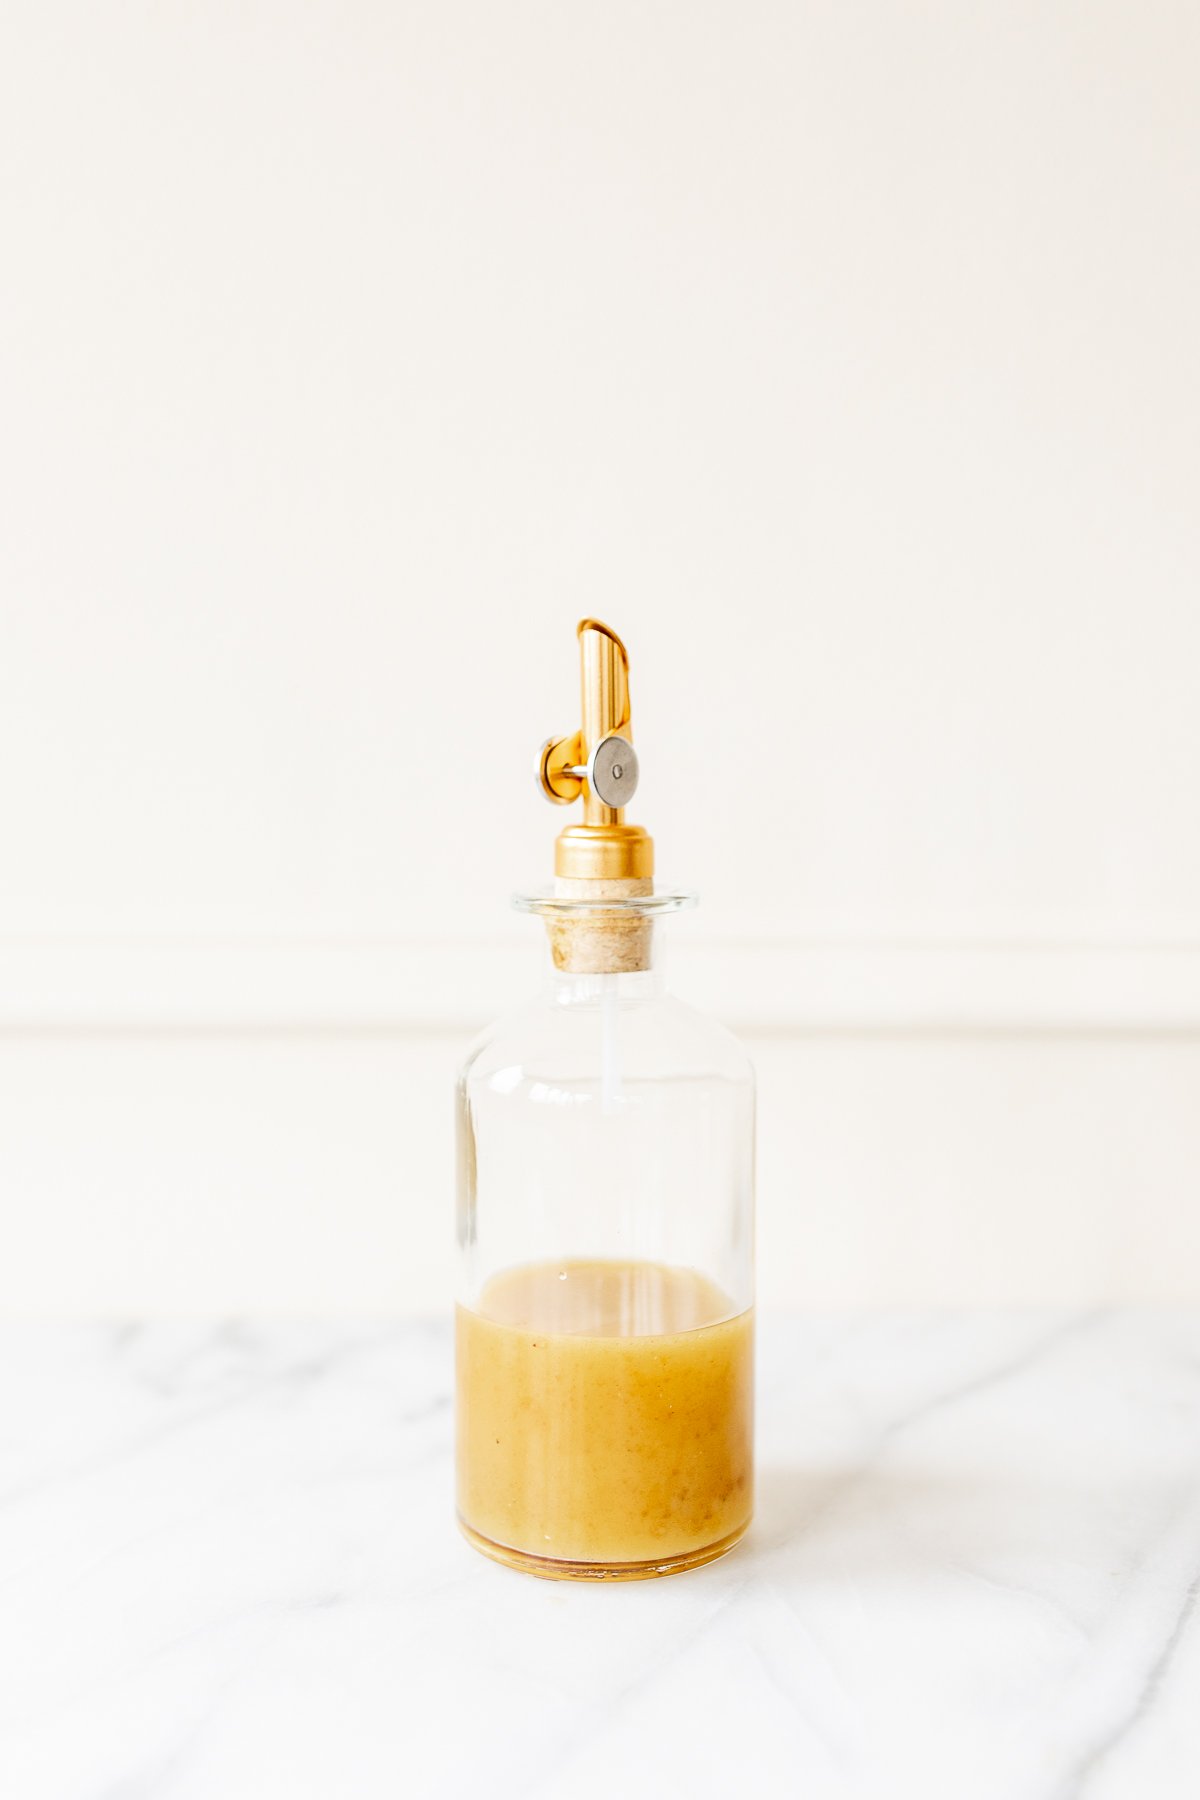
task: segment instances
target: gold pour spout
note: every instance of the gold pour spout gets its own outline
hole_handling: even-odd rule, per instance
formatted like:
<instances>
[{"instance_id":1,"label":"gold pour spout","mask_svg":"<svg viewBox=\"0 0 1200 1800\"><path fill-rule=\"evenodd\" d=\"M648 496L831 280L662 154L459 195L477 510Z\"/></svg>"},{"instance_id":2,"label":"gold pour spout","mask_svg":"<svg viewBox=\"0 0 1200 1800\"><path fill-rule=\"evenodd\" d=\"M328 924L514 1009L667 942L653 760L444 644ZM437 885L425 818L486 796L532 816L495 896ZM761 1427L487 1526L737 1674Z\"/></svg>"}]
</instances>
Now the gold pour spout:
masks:
<instances>
[{"instance_id":1,"label":"gold pour spout","mask_svg":"<svg viewBox=\"0 0 1200 1800\"><path fill-rule=\"evenodd\" d=\"M566 827L556 844L556 875L562 880L649 881L653 872L653 843L642 828L624 823L625 806L637 790L638 764L632 738L627 649L616 632L598 620L586 618L577 626L580 649L582 726L575 734L545 742L539 757L539 782L546 797L556 804L570 804L583 796L583 823Z\"/></svg>"},{"instance_id":2,"label":"gold pour spout","mask_svg":"<svg viewBox=\"0 0 1200 1800\"><path fill-rule=\"evenodd\" d=\"M584 619L577 628L581 656L582 762L586 763L593 748L612 734L631 744L631 731L627 651L617 634L597 620ZM624 809L605 805L585 782L583 815L585 824L598 825L620 823Z\"/></svg>"}]
</instances>

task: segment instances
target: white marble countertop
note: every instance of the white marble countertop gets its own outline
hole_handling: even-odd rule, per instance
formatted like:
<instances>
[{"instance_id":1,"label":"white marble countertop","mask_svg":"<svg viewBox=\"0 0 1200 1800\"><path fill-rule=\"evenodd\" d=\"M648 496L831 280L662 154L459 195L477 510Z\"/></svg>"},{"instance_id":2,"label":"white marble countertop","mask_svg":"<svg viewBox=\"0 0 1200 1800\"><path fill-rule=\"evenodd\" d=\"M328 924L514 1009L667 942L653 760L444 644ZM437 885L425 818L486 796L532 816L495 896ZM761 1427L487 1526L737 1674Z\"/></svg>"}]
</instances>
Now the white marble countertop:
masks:
<instances>
[{"instance_id":1,"label":"white marble countertop","mask_svg":"<svg viewBox=\"0 0 1200 1800\"><path fill-rule=\"evenodd\" d=\"M674 1579L601 1588L535 1581L491 1565L467 1549L452 1525L449 1335L441 1327L261 1327L7 1330L0 1365L0 1794L7 1800L287 1800L485 1795L560 1800L723 1795L1001 1800L1195 1800L1200 1777L1200 1314L917 1314L762 1321L758 1517L750 1538L726 1561Z\"/></svg>"}]
</instances>

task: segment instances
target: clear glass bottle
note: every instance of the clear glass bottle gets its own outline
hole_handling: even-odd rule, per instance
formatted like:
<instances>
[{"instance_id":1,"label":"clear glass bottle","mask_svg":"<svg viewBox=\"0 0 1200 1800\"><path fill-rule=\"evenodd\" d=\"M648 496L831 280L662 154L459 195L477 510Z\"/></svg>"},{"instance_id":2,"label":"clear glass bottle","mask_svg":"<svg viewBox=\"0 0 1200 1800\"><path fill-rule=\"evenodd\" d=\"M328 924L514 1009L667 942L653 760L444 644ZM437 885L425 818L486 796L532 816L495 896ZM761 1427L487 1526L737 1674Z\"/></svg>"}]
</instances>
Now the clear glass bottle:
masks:
<instances>
[{"instance_id":1,"label":"clear glass bottle","mask_svg":"<svg viewBox=\"0 0 1200 1800\"><path fill-rule=\"evenodd\" d=\"M493 1025L472 1049L458 1082L457 1472L459 1524L477 1549L512 1566L557 1577L631 1579L691 1568L731 1549L749 1525L753 1496L753 1243L754 1083L748 1058L727 1030L667 994L662 977L659 920L692 897L653 891L646 837L611 801L627 798L637 770L628 734L627 664L618 638L593 621L583 621L585 728L549 775L559 800L582 796L607 814L562 833L556 892L517 900L547 922L552 965L539 1000ZM600 659L622 659L607 702L589 708L588 661L601 633ZM607 744L615 785L596 758Z\"/></svg>"}]
</instances>

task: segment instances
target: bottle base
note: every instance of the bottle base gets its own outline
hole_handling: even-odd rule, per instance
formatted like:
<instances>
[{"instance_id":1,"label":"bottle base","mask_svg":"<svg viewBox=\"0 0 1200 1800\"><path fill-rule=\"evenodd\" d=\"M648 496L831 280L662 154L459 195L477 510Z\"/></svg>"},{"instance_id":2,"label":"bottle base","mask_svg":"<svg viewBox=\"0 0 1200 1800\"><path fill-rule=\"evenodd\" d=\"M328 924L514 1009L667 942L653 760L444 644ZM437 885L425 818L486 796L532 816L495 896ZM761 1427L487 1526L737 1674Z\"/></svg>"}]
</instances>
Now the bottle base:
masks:
<instances>
[{"instance_id":1,"label":"bottle base","mask_svg":"<svg viewBox=\"0 0 1200 1800\"><path fill-rule=\"evenodd\" d=\"M564 1560L540 1556L500 1544L475 1531L459 1516L459 1527L467 1542L480 1553L505 1566L543 1579L597 1582L646 1580L683 1572L700 1567L725 1555L735 1547L745 1534L751 1522L749 1518L733 1532L719 1540L680 1555L634 1562L601 1562Z\"/></svg>"}]
</instances>

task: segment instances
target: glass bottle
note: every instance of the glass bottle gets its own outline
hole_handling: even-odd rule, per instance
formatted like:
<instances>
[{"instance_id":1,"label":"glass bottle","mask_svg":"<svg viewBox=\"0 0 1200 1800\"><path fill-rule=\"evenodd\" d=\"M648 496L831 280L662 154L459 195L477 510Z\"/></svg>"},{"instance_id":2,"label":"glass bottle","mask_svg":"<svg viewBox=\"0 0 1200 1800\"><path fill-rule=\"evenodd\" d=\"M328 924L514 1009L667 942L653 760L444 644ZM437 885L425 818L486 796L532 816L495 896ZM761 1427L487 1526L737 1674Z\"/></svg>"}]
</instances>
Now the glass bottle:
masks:
<instances>
[{"instance_id":1,"label":"glass bottle","mask_svg":"<svg viewBox=\"0 0 1200 1800\"><path fill-rule=\"evenodd\" d=\"M560 834L553 893L518 897L517 906L546 920L552 964L541 997L490 1027L469 1053L458 1082L457 1480L459 1523L471 1544L497 1560L543 1576L632 1580L694 1567L731 1549L749 1524L753 1500L753 1244L754 1082L748 1058L728 1031L669 995L661 978L660 921L693 897L653 891L651 840L622 816L638 777L629 724L627 659L617 636L587 619L579 627L583 665L584 729L542 750L542 786L558 802L584 799L584 821Z\"/></svg>"}]
</instances>

